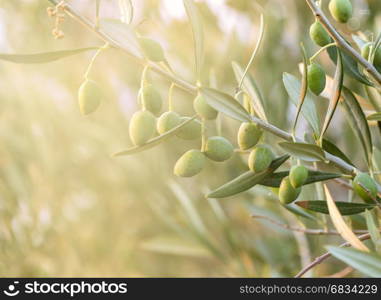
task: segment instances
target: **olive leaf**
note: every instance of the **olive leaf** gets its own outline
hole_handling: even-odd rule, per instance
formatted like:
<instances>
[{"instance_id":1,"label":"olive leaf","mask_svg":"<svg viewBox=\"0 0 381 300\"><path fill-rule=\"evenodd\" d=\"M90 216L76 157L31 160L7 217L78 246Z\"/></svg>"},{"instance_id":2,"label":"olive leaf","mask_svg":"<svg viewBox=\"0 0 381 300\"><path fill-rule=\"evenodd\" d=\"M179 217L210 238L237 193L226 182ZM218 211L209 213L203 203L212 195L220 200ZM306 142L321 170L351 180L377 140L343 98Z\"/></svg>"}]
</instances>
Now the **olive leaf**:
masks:
<instances>
[{"instance_id":1,"label":"olive leaf","mask_svg":"<svg viewBox=\"0 0 381 300\"><path fill-rule=\"evenodd\" d=\"M326 161L325 154L323 150L323 149L316 145L312 144L301 143L291 142L282 142L278 144L278 145L289 154L299 159L306 161L314 162L317 161Z\"/></svg>"},{"instance_id":2,"label":"olive leaf","mask_svg":"<svg viewBox=\"0 0 381 300\"><path fill-rule=\"evenodd\" d=\"M366 222L368 230L371 236L372 241L375 246L377 250L379 250L381 246L381 237L380 230L377 226L373 217L373 213L368 210L366 210L365 213Z\"/></svg>"},{"instance_id":3,"label":"olive leaf","mask_svg":"<svg viewBox=\"0 0 381 300\"><path fill-rule=\"evenodd\" d=\"M35 64L46 63L61 59L70 56L84 52L99 49L99 47L86 47L88 48L83 48L68 50L57 51L40 53L30 54L10 54L0 53L0 60L4 60L15 63L24 64Z\"/></svg>"},{"instance_id":4,"label":"olive leaf","mask_svg":"<svg viewBox=\"0 0 381 300\"><path fill-rule=\"evenodd\" d=\"M130 25L133 19L134 11L133 5L131 0L119 0L119 4L121 15L121 20L122 22Z\"/></svg>"},{"instance_id":5,"label":"olive leaf","mask_svg":"<svg viewBox=\"0 0 381 300\"><path fill-rule=\"evenodd\" d=\"M365 118L369 121L381 121L381 113L379 112L375 113L374 113L366 117L368 118Z\"/></svg>"},{"instance_id":6,"label":"olive leaf","mask_svg":"<svg viewBox=\"0 0 381 300\"><path fill-rule=\"evenodd\" d=\"M313 221L317 221L317 218L312 214L308 212L302 208L296 205L294 204L296 203L290 203L292 204L282 205L282 207L286 209L293 214Z\"/></svg>"},{"instance_id":7,"label":"olive leaf","mask_svg":"<svg viewBox=\"0 0 381 300\"><path fill-rule=\"evenodd\" d=\"M301 112L304 117L311 126L314 132L318 134L320 130L320 120L319 120L314 101L314 97L310 91L308 91L304 101L303 107L301 108ZM283 83L289 96L292 103L296 106L298 106L299 99L301 87L301 83L299 79L292 75L288 73L283 73Z\"/></svg>"},{"instance_id":8,"label":"olive leaf","mask_svg":"<svg viewBox=\"0 0 381 300\"><path fill-rule=\"evenodd\" d=\"M100 31L108 35L112 41L118 44L122 48L126 49L132 53L130 54L140 57L142 56L139 44L132 26L125 23L118 19L108 18L104 18L99 20Z\"/></svg>"},{"instance_id":9,"label":"olive leaf","mask_svg":"<svg viewBox=\"0 0 381 300\"><path fill-rule=\"evenodd\" d=\"M373 148L372 143L372 139L370 129L364 113L356 98L350 90L344 87L342 95L344 99L342 102L342 106L346 114L347 119L352 129L360 140L361 144L364 149L364 152L369 166L371 161L372 155L372 150Z\"/></svg>"},{"instance_id":10,"label":"olive leaf","mask_svg":"<svg viewBox=\"0 0 381 300\"><path fill-rule=\"evenodd\" d=\"M197 79L200 80L202 67L204 56L204 34L203 30L202 19L199 11L193 0L183 0L184 6L192 27L193 37L194 41L195 55L195 60Z\"/></svg>"},{"instance_id":11,"label":"olive leaf","mask_svg":"<svg viewBox=\"0 0 381 300\"><path fill-rule=\"evenodd\" d=\"M350 245L359 250L366 251L370 251L359 239L345 222L330 192L325 184L324 187L327 203L329 215L332 222L334 226L342 238L347 241Z\"/></svg>"},{"instance_id":12,"label":"olive leaf","mask_svg":"<svg viewBox=\"0 0 381 300\"><path fill-rule=\"evenodd\" d=\"M215 89L207 88L200 88L200 92L204 97L207 103L219 112L223 113L232 118L242 122L251 122L251 117L245 109L236 99L229 95L225 93L219 91Z\"/></svg>"},{"instance_id":13,"label":"olive leaf","mask_svg":"<svg viewBox=\"0 0 381 300\"><path fill-rule=\"evenodd\" d=\"M334 78L333 87L333 91L331 97L330 96L330 101L328 109L320 136L321 145L322 143L323 137L330 124L337 107L337 105L340 99L343 86L343 82L344 76L342 60L341 52L337 49L338 53L337 65Z\"/></svg>"},{"instance_id":14,"label":"olive leaf","mask_svg":"<svg viewBox=\"0 0 381 300\"><path fill-rule=\"evenodd\" d=\"M308 176L304 185L307 185L313 183L339 178L343 175L335 173L329 173L311 170L309 170ZM288 176L289 175L289 171L282 171L284 172L280 172L274 173L262 180L259 184L262 185L270 187L280 187L281 182L283 178Z\"/></svg>"},{"instance_id":15,"label":"olive leaf","mask_svg":"<svg viewBox=\"0 0 381 300\"><path fill-rule=\"evenodd\" d=\"M350 248L342 248L338 247L328 246L327 249L333 256L342 261L348 265L370 277L379 278L381 277L381 256L375 253L369 253Z\"/></svg>"},{"instance_id":16,"label":"olive leaf","mask_svg":"<svg viewBox=\"0 0 381 300\"><path fill-rule=\"evenodd\" d=\"M243 89L250 97L255 111L259 118L263 120L267 121L267 119L265 111L265 102L258 86L256 82L253 77L249 74L248 74L244 77L243 84ZM237 81L238 83L241 78L243 78L243 74L244 72L241 66L236 62L232 62L232 67Z\"/></svg>"},{"instance_id":17,"label":"olive leaf","mask_svg":"<svg viewBox=\"0 0 381 300\"><path fill-rule=\"evenodd\" d=\"M144 144L139 146L134 146L130 148L113 154L112 156L114 157L119 156L130 155L144 151L150 149L159 144L165 141L169 138L173 136L183 127L195 119L198 116L193 116L193 117L183 122L177 126L173 128L164 134L163 134L151 139Z\"/></svg>"},{"instance_id":18,"label":"olive leaf","mask_svg":"<svg viewBox=\"0 0 381 300\"><path fill-rule=\"evenodd\" d=\"M340 51L342 57L342 61L344 70L345 73L351 77L364 84L370 86L374 86L359 69L357 61L348 54L344 52ZM339 51L337 47L329 47L327 50L328 54L332 61L336 64L338 55L337 56L337 51Z\"/></svg>"},{"instance_id":19,"label":"olive leaf","mask_svg":"<svg viewBox=\"0 0 381 300\"><path fill-rule=\"evenodd\" d=\"M302 83L300 89L299 98L297 106L297 110L294 122L293 129L294 134L295 132L299 116L304 102L307 95L308 87L308 64L306 52L304 47L301 43L301 47L303 59L303 64Z\"/></svg>"},{"instance_id":20,"label":"olive leaf","mask_svg":"<svg viewBox=\"0 0 381 300\"><path fill-rule=\"evenodd\" d=\"M354 165L346 155L334 144L328 140L327 139L323 139L323 144L322 146L325 151L331 154L340 158L344 161L353 166L355 166Z\"/></svg>"},{"instance_id":21,"label":"olive leaf","mask_svg":"<svg viewBox=\"0 0 381 300\"><path fill-rule=\"evenodd\" d=\"M362 213L367 210L369 209L373 209L375 206L375 204L356 203L348 202L340 202L336 201L335 203L341 215L352 215ZM327 201L319 200L314 200L312 201L299 201L295 202L295 204L305 209L306 209L324 214L329 214L329 211Z\"/></svg>"},{"instance_id":22,"label":"olive leaf","mask_svg":"<svg viewBox=\"0 0 381 300\"><path fill-rule=\"evenodd\" d=\"M271 174L282 165L285 161L289 159L289 155L285 155L280 157L273 160L268 169L258 173L253 172L249 171L241 175L229 182L216 189L209 193L206 197L209 198L223 198L235 195L248 190L261 182L265 178Z\"/></svg>"}]
</instances>

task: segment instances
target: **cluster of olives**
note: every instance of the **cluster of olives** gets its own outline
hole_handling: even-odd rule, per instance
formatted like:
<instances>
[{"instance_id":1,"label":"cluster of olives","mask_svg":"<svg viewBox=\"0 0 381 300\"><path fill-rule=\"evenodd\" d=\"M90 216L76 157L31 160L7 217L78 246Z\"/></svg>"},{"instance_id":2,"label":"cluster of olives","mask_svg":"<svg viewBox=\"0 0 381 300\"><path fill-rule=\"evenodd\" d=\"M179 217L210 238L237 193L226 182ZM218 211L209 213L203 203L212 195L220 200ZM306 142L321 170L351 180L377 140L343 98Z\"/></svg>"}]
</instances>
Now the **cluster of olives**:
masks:
<instances>
[{"instance_id":1,"label":"cluster of olives","mask_svg":"<svg viewBox=\"0 0 381 300\"><path fill-rule=\"evenodd\" d=\"M308 85L310 90L316 95L320 95L324 89L326 85L326 77L325 73L323 69L319 64L315 63L311 63L308 67ZM341 23L346 23L352 16L353 12L352 3L348 0L331 0L329 4L329 9L332 16L335 20ZM310 28L310 36L316 45L323 47L333 42L331 38L323 26L319 21L315 21Z\"/></svg>"},{"instance_id":2,"label":"cluster of olives","mask_svg":"<svg viewBox=\"0 0 381 300\"><path fill-rule=\"evenodd\" d=\"M279 196L280 202L284 205L290 204L297 199L301 192L302 186L306 183L308 176L308 170L305 166L301 165L294 165L291 169L287 177L283 178L279 190Z\"/></svg>"}]
</instances>

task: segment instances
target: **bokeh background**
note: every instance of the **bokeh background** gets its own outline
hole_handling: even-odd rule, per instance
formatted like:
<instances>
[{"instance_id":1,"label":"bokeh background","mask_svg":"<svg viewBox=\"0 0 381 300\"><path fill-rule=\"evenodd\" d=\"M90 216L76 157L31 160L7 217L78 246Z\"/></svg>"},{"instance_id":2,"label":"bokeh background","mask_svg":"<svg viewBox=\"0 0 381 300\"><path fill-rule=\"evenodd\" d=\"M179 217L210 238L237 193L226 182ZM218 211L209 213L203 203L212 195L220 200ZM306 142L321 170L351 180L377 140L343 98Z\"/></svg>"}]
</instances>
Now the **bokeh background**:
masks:
<instances>
[{"instance_id":1,"label":"bokeh background","mask_svg":"<svg viewBox=\"0 0 381 300\"><path fill-rule=\"evenodd\" d=\"M131 146L128 134L128 120L136 109L142 66L119 51L111 49L102 53L95 62L91 75L105 89L107 97L97 112L87 117L80 116L76 95L93 52L85 53L47 64L23 65L0 61L0 276L236 276L279 277L295 275L304 263L323 253L325 245L342 243L339 237L308 237L285 230L267 222L251 219L252 213L265 215L284 223L300 226L298 218L279 206L277 198L269 189L257 187L239 196L218 201L205 199L204 194L246 170L245 156L238 153L226 164L208 164L203 173L193 179L178 179L172 173L173 164L181 154L192 147L199 147L199 142L187 142L173 139L154 149L130 157L112 158L110 154ZM294 113L282 83L282 72L297 74L300 60L299 43L303 40L310 55L317 50L308 37L308 27L314 20L305 2L298 0L257 0L264 9L267 22L264 44L251 70L264 95L269 121L284 129L288 129ZM196 1L202 11L206 40L205 84L211 77L220 89L232 94L237 84L231 66L233 60L245 65L258 38L259 14L255 1L243 0ZM61 25L66 37L58 41L52 37L53 20L45 13L50 1L19 0L0 0L0 53L31 53L103 45L97 36L69 18ZM146 0L133 2L135 7L134 25L139 33L152 37L161 43L172 66L181 77L193 82L193 44L191 30L181 0ZM356 12L353 21L339 29L348 33L360 30L366 35L381 29L381 3L376 0L352 0ZM329 134L361 167L363 158L348 126L341 120L340 127L334 126ZM191 97L180 90L175 90L175 109L185 115L193 115ZM95 0L68 0L84 16L94 19ZM332 259L328 263L317 267L311 277L331 274L344 268L342 263ZM119 18L118 1L104 0L101 6L101 18ZM239 123L222 117L222 133L234 143ZM155 74L149 74L166 100L170 83ZM325 54L321 59L329 74L334 69ZM272 145L278 140L267 134L266 141ZM306 223L319 229L319 223ZM321 98L321 109L327 105ZM211 122L210 131L216 130Z\"/></svg>"}]
</instances>

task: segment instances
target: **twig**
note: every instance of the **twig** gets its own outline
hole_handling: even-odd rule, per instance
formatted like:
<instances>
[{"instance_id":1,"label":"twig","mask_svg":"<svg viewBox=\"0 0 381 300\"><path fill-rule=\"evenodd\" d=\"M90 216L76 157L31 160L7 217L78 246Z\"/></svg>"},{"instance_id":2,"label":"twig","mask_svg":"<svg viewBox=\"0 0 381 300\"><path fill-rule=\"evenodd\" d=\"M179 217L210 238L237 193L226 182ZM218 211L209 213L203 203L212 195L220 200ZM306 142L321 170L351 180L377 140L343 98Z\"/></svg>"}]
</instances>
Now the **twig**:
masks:
<instances>
[{"instance_id":1,"label":"twig","mask_svg":"<svg viewBox=\"0 0 381 300\"><path fill-rule=\"evenodd\" d=\"M319 264L320 264L332 255L328 252L318 257L312 262L301 270L298 274L293 277L295 278L299 278L301 277L307 272ZM370 235L371 234L367 233L359 236L357 237L362 241L370 239ZM350 243L346 242L342 244L341 243L340 247L349 247L350 245Z\"/></svg>"},{"instance_id":2,"label":"twig","mask_svg":"<svg viewBox=\"0 0 381 300\"><path fill-rule=\"evenodd\" d=\"M156 64L152 62L147 62L143 57L139 57L133 54L127 49L126 49L110 37L99 28L98 28L90 21L79 14L68 4L65 4L65 8L66 13L88 29L98 35L103 41L108 42L110 46L118 49L124 52L141 64L146 65L148 64L151 70L161 75L177 85L179 87L193 95L197 95L198 87L182 79L174 73L170 73L164 70ZM293 141L292 135L284 131L273 125L255 117L251 117L253 122L255 123L264 130L269 132L287 141ZM338 157L326 152L325 154L328 161L329 161L338 168L342 169L351 174L355 174L358 170L354 167ZM59 3L59 0L47 0L56 5ZM297 142L305 142L301 139L297 139ZM381 192L381 187L379 187L379 191Z\"/></svg>"},{"instance_id":3,"label":"twig","mask_svg":"<svg viewBox=\"0 0 381 300\"><path fill-rule=\"evenodd\" d=\"M266 220L273 224L277 226L288 230L293 231L299 232L311 235L341 235L336 231L331 231L316 229L307 229L299 227L294 227L284 223L279 222L269 217L261 215L252 215L253 218ZM369 232L365 230L364 230L355 230L354 233L359 234L364 234Z\"/></svg>"},{"instance_id":4,"label":"twig","mask_svg":"<svg viewBox=\"0 0 381 300\"><path fill-rule=\"evenodd\" d=\"M374 66L365 59L337 32L335 28L324 14L320 8L316 5L315 0L305 0L314 14L315 18L322 24L329 34L337 44L341 48L348 54L353 57L356 61L362 65L365 69L374 79L381 86L381 75Z\"/></svg>"}]
</instances>

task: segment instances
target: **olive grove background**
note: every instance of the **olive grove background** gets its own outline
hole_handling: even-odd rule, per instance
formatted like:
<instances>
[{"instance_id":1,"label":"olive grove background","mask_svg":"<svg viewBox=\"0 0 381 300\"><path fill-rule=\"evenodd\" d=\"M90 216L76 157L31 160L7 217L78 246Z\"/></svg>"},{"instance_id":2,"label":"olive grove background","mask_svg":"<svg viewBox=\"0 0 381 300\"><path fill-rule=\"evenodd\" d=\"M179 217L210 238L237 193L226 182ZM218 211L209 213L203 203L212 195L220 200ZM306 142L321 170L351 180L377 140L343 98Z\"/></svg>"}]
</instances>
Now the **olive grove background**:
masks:
<instances>
[{"instance_id":1,"label":"olive grove background","mask_svg":"<svg viewBox=\"0 0 381 300\"><path fill-rule=\"evenodd\" d=\"M344 241L338 236L309 236L282 228L265 220L251 218L252 214L267 216L282 223L300 227L301 220L279 205L277 197L270 189L259 186L237 196L221 200L205 199L205 193L247 170L246 162L247 156L237 153L225 164L208 164L201 174L191 179L178 179L172 173L173 165L181 154L192 147L198 147L199 142L189 142L173 139L154 149L131 156L112 158L111 154L131 145L128 135L128 122L136 107L142 67L118 50L110 49L101 53L94 64L92 75L106 92L106 98L97 112L85 117L80 115L77 102L77 91L93 53L88 52L46 64L14 64L0 60L0 276L238 276L275 277L294 276L304 265L325 252L325 245L339 245ZM311 56L317 49L309 39L308 29L314 19L305 2L297 0L263 0L257 2L265 9L266 25L264 43L250 72L257 82L266 101L266 111L270 123L287 130L291 126L295 112L282 83L283 71L299 76L298 65L301 61L300 41ZM243 0L196 1L202 13L205 32L206 53L203 78L206 83L212 77L220 89L232 95L237 84L230 64L233 60L245 66L258 39L259 15L255 1ZM97 36L67 16L62 26L65 38L57 40L52 37L53 20L45 13L50 1L16 0L0 0L0 53L32 53L104 45ZM160 42L173 68L184 78L193 81L193 48L192 31L180 0L134 0L134 24L139 32ZM358 31L379 33L381 26L381 3L376 0L354 0L355 15L349 24L339 27L345 32ZM362 151L346 121L339 115L326 134L360 167L365 165ZM308 276L327 276L344 269L347 265L331 257L328 262L316 267ZM192 97L176 88L174 98L175 109L185 115L193 116ZM119 18L118 1L104 0L101 5L101 18ZM84 16L94 19L95 1L68 0ZM223 117L222 134L236 145L236 133L240 123ZM170 83L152 72L151 77L165 100ZM336 199L346 199L348 190L331 182ZM332 77L334 67L325 53L319 60ZM359 215L351 219L358 229L366 229L364 217ZM323 111L329 102L317 97L317 106ZM302 220L309 228L322 228L317 222ZM273 145L277 138L267 133L265 141ZM298 133L302 135L306 129L306 122L302 119ZM301 198L309 196L311 187L303 190ZM346 276L362 276L354 270ZM375 139L375 145L380 148L379 139Z\"/></svg>"}]
</instances>

